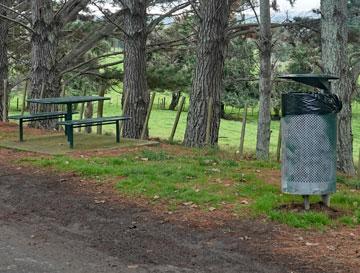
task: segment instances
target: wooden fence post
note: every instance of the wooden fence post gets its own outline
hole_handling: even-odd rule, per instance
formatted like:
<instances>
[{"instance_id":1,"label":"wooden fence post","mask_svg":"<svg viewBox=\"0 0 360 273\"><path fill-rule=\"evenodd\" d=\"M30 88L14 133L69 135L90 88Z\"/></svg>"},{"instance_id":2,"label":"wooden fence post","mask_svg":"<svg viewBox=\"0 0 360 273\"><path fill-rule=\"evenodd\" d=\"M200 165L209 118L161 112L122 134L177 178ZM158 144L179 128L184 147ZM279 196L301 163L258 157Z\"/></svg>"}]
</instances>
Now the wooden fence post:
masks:
<instances>
[{"instance_id":1,"label":"wooden fence post","mask_svg":"<svg viewBox=\"0 0 360 273\"><path fill-rule=\"evenodd\" d=\"M61 87L62 89L61 93L61 97L65 97L66 95L65 83L63 82ZM61 111L65 111L65 105L62 105L61 107Z\"/></svg>"},{"instance_id":2,"label":"wooden fence post","mask_svg":"<svg viewBox=\"0 0 360 273\"><path fill-rule=\"evenodd\" d=\"M281 127L281 120L280 122L279 130L278 139L277 147L276 156L277 162L280 162L281 156L281 144L282 140Z\"/></svg>"},{"instance_id":3,"label":"wooden fence post","mask_svg":"<svg viewBox=\"0 0 360 273\"><path fill-rule=\"evenodd\" d=\"M242 159L243 157L243 150L244 146L245 134L247 119L247 104L245 104L244 109L242 122L242 126L240 139L239 154L239 158Z\"/></svg>"},{"instance_id":4,"label":"wooden fence post","mask_svg":"<svg viewBox=\"0 0 360 273\"><path fill-rule=\"evenodd\" d=\"M21 115L23 115L25 111L26 105L27 93L28 85L28 81L26 81L25 84L25 88L24 90L22 104Z\"/></svg>"},{"instance_id":5,"label":"wooden fence post","mask_svg":"<svg viewBox=\"0 0 360 273\"><path fill-rule=\"evenodd\" d=\"M175 135L178 124L180 118L181 112L182 112L185 100L185 99L184 95L181 99L180 104L178 108L177 114L173 126L170 137L169 138L169 142L173 142L174 136Z\"/></svg>"},{"instance_id":6,"label":"wooden fence post","mask_svg":"<svg viewBox=\"0 0 360 273\"><path fill-rule=\"evenodd\" d=\"M214 98L210 97L208 103L207 123L206 132L206 137L205 141L206 145L210 145L211 141L211 125L213 113L213 99Z\"/></svg>"},{"instance_id":7,"label":"wooden fence post","mask_svg":"<svg viewBox=\"0 0 360 273\"><path fill-rule=\"evenodd\" d=\"M124 102L122 111L122 115L124 115L126 110L127 104L128 104L129 94L125 94Z\"/></svg>"},{"instance_id":8,"label":"wooden fence post","mask_svg":"<svg viewBox=\"0 0 360 273\"><path fill-rule=\"evenodd\" d=\"M80 111L79 115L80 113L80 120L83 119L85 108L85 103L81 103ZM86 96L86 89L84 89L83 94L83 96ZM81 127L79 127L78 130L78 132L81 132Z\"/></svg>"},{"instance_id":9,"label":"wooden fence post","mask_svg":"<svg viewBox=\"0 0 360 273\"><path fill-rule=\"evenodd\" d=\"M122 114L123 115L124 115L127 107L128 101L128 99L129 95L125 95L125 97L123 101ZM122 133L124 123L122 122L121 122L119 130L120 130L119 135L121 135L121 131ZM124 94L125 93L122 93L122 97Z\"/></svg>"},{"instance_id":10,"label":"wooden fence post","mask_svg":"<svg viewBox=\"0 0 360 273\"><path fill-rule=\"evenodd\" d=\"M5 122L9 119L7 119L8 115L8 86L6 78L2 84L4 85L4 89L3 102L2 101L3 105L2 104L3 108L3 114L2 112L3 118L3 122Z\"/></svg>"},{"instance_id":11,"label":"wooden fence post","mask_svg":"<svg viewBox=\"0 0 360 273\"><path fill-rule=\"evenodd\" d=\"M360 178L360 148L359 150L358 165L357 172L357 176L359 180Z\"/></svg>"},{"instance_id":12,"label":"wooden fence post","mask_svg":"<svg viewBox=\"0 0 360 273\"><path fill-rule=\"evenodd\" d=\"M98 101L97 117L99 118L103 117L104 103L104 101ZM105 95L106 87L105 85L100 87L99 95L100 97L104 97ZM97 134L102 134L102 125L98 125L97 128Z\"/></svg>"},{"instance_id":13,"label":"wooden fence post","mask_svg":"<svg viewBox=\"0 0 360 273\"><path fill-rule=\"evenodd\" d=\"M145 121L141 135L141 139L144 139L145 137L146 131L148 127L148 124L154 101L156 93L154 92L151 97L151 98L148 108L146 117Z\"/></svg>"},{"instance_id":14,"label":"wooden fence post","mask_svg":"<svg viewBox=\"0 0 360 273\"><path fill-rule=\"evenodd\" d=\"M41 88L40 98L42 98L40 99L44 98L45 84L43 81Z\"/></svg>"},{"instance_id":15,"label":"wooden fence post","mask_svg":"<svg viewBox=\"0 0 360 273\"><path fill-rule=\"evenodd\" d=\"M85 110L84 115L85 119L91 119L93 116L93 104L92 102L88 102L87 101ZM86 126L85 128L85 132L89 134L92 132L92 127L90 126Z\"/></svg>"}]
</instances>

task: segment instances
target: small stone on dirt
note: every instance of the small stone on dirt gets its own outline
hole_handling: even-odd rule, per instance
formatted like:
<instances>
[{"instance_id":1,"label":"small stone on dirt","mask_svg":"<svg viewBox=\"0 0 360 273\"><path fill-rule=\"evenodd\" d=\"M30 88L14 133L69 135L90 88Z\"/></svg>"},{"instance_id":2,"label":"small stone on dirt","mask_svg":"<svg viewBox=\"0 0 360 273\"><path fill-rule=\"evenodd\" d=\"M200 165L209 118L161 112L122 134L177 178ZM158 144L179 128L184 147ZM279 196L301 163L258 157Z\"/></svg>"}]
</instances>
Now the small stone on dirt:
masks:
<instances>
[{"instance_id":1,"label":"small stone on dirt","mask_svg":"<svg viewBox=\"0 0 360 273\"><path fill-rule=\"evenodd\" d=\"M333 246L327 246L328 249L332 251L335 251L337 249Z\"/></svg>"},{"instance_id":2,"label":"small stone on dirt","mask_svg":"<svg viewBox=\"0 0 360 273\"><path fill-rule=\"evenodd\" d=\"M138 265L128 265L129 270L130 269L134 269L138 268Z\"/></svg>"},{"instance_id":3,"label":"small stone on dirt","mask_svg":"<svg viewBox=\"0 0 360 273\"><path fill-rule=\"evenodd\" d=\"M306 246L318 246L319 244L320 243L316 243L306 242L306 244L305 242Z\"/></svg>"},{"instance_id":4,"label":"small stone on dirt","mask_svg":"<svg viewBox=\"0 0 360 273\"><path fill-rule=\"evenodd\" d=\"M246 205L250 204L249 203L247 200L243 200L239 203Z\"/></svg>"}]
</instances>

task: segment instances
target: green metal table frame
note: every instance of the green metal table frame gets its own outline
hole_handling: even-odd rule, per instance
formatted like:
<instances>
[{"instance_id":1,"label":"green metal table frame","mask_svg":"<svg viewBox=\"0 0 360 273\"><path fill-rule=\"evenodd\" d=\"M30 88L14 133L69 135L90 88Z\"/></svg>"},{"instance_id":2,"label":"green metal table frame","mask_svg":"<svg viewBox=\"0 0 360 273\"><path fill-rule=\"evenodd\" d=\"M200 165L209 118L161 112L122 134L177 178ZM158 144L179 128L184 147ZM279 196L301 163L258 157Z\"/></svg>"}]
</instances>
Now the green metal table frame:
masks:
<instances>
[{"instance_id":1,"label":"green metal table frame","mask_svg":"<svg viewBox=\"0 0 360 273\"><path fill-rule=\"evenodd\" d=\"M66 105L66 108L65 121L71 121L72 119L73 112L72 107L73 109L73 104L77 103L81 103L97 101L101 101L110 100L110 98L108 97L94 96L68 96L64 97L47 98L37 99L28 99L27 101L30 103L42 104L51 105L51 104ZM68 133L70 129L68 125L66 125L65 128L65 133L68 138L68 142L69 142L69 138Z\"/></svg>"}]
</instances>

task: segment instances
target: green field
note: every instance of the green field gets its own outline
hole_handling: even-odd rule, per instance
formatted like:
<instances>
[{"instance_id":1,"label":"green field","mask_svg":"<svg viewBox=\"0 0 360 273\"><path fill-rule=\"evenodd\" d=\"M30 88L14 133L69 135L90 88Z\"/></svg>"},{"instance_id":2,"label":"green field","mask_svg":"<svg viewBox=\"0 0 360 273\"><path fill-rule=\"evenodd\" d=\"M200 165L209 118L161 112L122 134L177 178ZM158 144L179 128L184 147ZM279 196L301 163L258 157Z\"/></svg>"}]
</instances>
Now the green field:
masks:
<instances>
[{"instance_id":1,"label":"green field","mask_svg":"<svg viewBox=\"0 0 360 273\"><path fill-rule=\"evenodd\" d=\"M149 123L149 133L151 138L159 138L165 140L169 138L174 120L176 115L176 111L163 110L159 109L158 101L166 97L166 110L170 102L171 98L170 92L156 93L155 100ZM240 136L241 126L240 118L242 114L243 109L239 109L226 107L226 113L234 116L238 116L238 120L222 120L221 123L219 142L220 148L234 152L238 149ZM256 145L257 117L257 108L253 112L249 109L244 148L246 153L254 153ZM354 157L357 162L360 145L360 137L358 137L360 133L360 104L353 104L353 124L354 146ZM111 97L111 101L105 101L104 114L108 116L121 114L120 103L121 99L121 95L115 92L112 92L106 95ZM270 152L274 155L276 150L279 130L279 121L272 121L271 126L271 141ZM174 140L180 142L183 140L186 124L187 111L184 111L181 116ZM17 97L13 96L11 103L11 114L16 113L16 103ZM104 128L104 132L112 132L112 125L108 128ZM187 96L185 110L187 110L189 100ZM21 97L18 102L21 106ZM93 110L96 112L96 105Z\"/></svg>"}]
</instances>

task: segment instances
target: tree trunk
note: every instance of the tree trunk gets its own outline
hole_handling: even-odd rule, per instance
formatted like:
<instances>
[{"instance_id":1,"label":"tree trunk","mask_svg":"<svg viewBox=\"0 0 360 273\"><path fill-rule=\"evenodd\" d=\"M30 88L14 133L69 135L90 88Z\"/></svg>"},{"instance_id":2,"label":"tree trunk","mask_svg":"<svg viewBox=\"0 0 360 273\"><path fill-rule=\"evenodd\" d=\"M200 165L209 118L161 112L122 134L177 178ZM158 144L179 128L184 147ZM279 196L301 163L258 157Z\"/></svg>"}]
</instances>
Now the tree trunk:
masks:
<instances>
[{"instance_id":1,"label":"tree trunk","mask_svg":"<svg viewBox=\"0 0 360 273\"><path fill-rule=\"evenodd\" d=\"M125 33L124 38L124 92L128 97L127 106L125 110L125 114L131 116L131 121L124 123L123 132L123 137L134 138L140 138L144 124L149 101L149 95L146 78L146 49L145 51L147 37L146 18L146 1L126 0L127 9L124 12L124 29Z\"/></svg>"},{"instance_id":2,"label":"tree trunk","mask_svg":"<svg viewBox=\"0 0 360 273\"><path fill-rule=\"evenodd\" d=\"M198 39L197 62L190 97L190 103L187 121L187 126L185 134L184 145L192 147L203 147L206 143L206 125L208 109L208 103L210 96L213 100L213 108L211 120L210 137L210 145L217 145L220 123L221 93L223 90L223 76L225 53L227 42L225 35L228 24L230 5L228 0L202 0L200 3L200 12L201 20Z\"/></svg>"},{"instance_id":3,"label":"tree trunk","mask_svg":"<svg viewBox=\"0 0 360 273\"><path fill-rule=\"evenodd\" d=\"M7 20L0 20L0 120L3 120L3 109L4 87L4 80L8 80L8 60L7 43L9 24ZM7 14L6 10L2 8L0 8L0 14L6 16ZM0 0L0 3L5 5L9 5L9 0Z\"/></svg>"},{"instance_id":4,"label":"tree trunk","mask_svg":"<svg viewBox=\"0 0 360 273\"><path fill-rule=\"evenodd\" d=\"M30 98L40 98L42 86L44 85L43 97L59 97L61 93L61 77L57 68L57 53L59 26L53 21L52 0L31 0L32 21L34 32L31 38L32 47L31 86ZM50 106L31 104L30 109L31 113L42 111L49 111L54 110L54 106L50 105ZM36 124L36 127L53 128L56 126L56 120L45 120Z\"/></svg>"},{"instance_id":5,"label":"tree trunk","mask_svg":"<svg viewBox=\"0 0 360 273\"><path fill-rule=\"evenodd\" d=\"M174 111L178 104L181 96L181 91L176 91L178 92L173 92L172 94L172 98L171 102L169 106L169 110L173 110Z\"/></svg>"},{"instance_id":6,"label":"tree trunk","mask_svg":"<svg viewBox=\"0 0 360 273\"><path fill-rule=\"evenodd\" d=\"M354 175L355 171L353 159L353 139L351 123L352 116L351 103L351 97L353 92L352 75L349 68L347 52L348 31L347 26L347 0L321 0L321 14L322 12L321 27L322 59L325 73L333 74L340 77L340 80L336 81L332 84L332 92L338 95L343 104L343 109L338 115L337 148L337 164L339 170L349 175Z\"/></svg>"},{"instance_id":7,"label":"tree trunk","mask_svg":"<svg viewBox=\"0 0 360 273\"><path fill-rule=\"evenodd\" d=\"M259 45L260 55L260 71L259 94L260 95L259 102L259 112L257 134L256 155L257 159L263 160L267 160L269 157L270 135L271 111L271 90L272 86L271 75L271 30L270 7L270 0L260 0L260 41Z\"/></svg>"}]
</instances>

